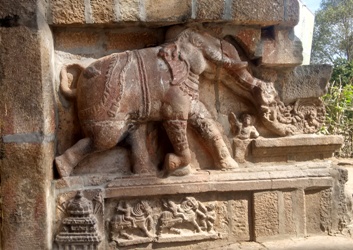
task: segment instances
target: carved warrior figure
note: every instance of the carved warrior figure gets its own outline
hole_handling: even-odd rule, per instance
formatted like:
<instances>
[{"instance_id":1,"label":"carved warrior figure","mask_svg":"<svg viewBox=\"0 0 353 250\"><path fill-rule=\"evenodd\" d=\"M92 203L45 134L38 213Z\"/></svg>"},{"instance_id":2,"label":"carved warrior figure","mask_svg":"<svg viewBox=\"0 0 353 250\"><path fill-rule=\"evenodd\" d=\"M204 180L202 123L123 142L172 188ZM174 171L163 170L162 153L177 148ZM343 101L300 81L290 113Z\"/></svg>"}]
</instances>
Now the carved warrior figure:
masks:
<instances>
[{"instance_id":1,"label":"carved warrior figure","mask_svg":"<svg viewBox=\"0 0 353 250\"><path fill-rule=\"evenodd\" d=\"M176 226L183 224L188 223L192 225L194 230L198 233L205 231L209 232L213 231L213 226L215 219L214 206L215 205L211 204L206 207L198 201L193 197L185 197L181 203L182 204L176 204L172 201L164 201L163 204L164 208L168 211L163 211L160 216L159 223L160 221L158 234L160 235L164 233L172 233L181 234L181 230Z\"/></svg>"},{"instance_id":2,"label":"carved warrior figure","mask_svg":"<svg viewBox=\"0 0 353 250\"><path fill-rule=\"evenodd\" d=\"M247 63L241 60L234 46L224 40L220 40L202 31L177 26L170 29L167 33L167 43L161 46L113 54L97 60L86 68L76 64L63 67L61 74L61 92L68 98L76 98L78 110L78 115L85 137L79 141L62 155L55 159L58 170L62 177L69 176L73 169L84 157L93 152L109 149L113 147L130 133L132 140L133 173L142 167L152 165L146 153L146 147L134 133L138 133L138 128L151 121L161 121L174 148L174 152L166 155L163 167L168 174L187 174L191 158L187 137L187 126L193 127L208 148L214 160L215 166L220 169L227 169L236 168L237 164L231 156L221 134L204 105L198 98L199 78L201 74L213 80L218 77L229 76L233 78L257 100L259 107L266 107L274 103L277 95L272 83L266 83L253 77L246 69ZM81 72L78 80L76 89L69 89L67 68L75 68ZM292 133L272 121L268 121L270 128L280 134L287 134ZM228 88L236 89L233 85Z\"/></svg>"},{"instance_id":3,"label":"carved warrior figure","mask_svg":"<svg viewBox=\"0 0 353 250\"><path fill-rule=\"evenodd\" d=\"M142 201L138 202L135 206L132 206L128 203L120 201L117 207L117 214L112 219L110 223L112 235L113 240L119 241L119 238L124 238L130 240L134 239L134 235L126 231L130 229L136 228L140 229L143 233L145 237L154 238L153 230L154 222L152 215L152 209L147 201Z\"/></svg>"}]
</instances>

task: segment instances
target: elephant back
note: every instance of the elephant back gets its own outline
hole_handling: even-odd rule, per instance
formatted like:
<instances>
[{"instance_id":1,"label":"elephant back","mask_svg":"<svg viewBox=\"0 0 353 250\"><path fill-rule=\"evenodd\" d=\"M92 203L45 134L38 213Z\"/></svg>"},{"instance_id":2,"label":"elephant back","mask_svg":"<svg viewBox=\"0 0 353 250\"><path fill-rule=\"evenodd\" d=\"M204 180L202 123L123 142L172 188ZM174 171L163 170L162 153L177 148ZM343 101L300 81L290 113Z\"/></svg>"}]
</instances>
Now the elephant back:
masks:
<instances>
[{"instance_id":1,"label":"elephant back","mask_svg":"<svg viewBox=\"0 0 353 250\"><path fill-rule=\"evenodd\" d=\"M119 102L123 93L126 74L127 69L131 62L131 56L129 52L117 53L102 58L89 65L82 73L77 88L77 100L79 116L81 120L105 120L114 116L119 106Z\"/></svg>"}]
</instances>

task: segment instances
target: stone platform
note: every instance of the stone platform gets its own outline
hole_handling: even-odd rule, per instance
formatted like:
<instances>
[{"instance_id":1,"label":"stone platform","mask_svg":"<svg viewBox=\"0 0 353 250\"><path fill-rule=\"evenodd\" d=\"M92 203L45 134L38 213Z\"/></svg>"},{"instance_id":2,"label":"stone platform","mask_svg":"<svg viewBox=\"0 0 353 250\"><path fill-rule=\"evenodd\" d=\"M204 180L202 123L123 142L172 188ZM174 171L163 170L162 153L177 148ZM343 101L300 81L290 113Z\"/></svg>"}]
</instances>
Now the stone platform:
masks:
<instances>
[{"instance_id":1,"label":"stone platform","mask_svg":"<svg viewBox=\"0 0 353 250\"><path fill-rule=\"evenodd\" d=\"M154 176L134 176L126 177L110 175L90 175L67 177L55 182L55 191L58 203L56 222L61 220L63 208L60 204L60 200L66 201L75 195L78 190L82 190L85 197L93 203L93 214L98 220L98 228L102 236L102 240L98 249L114 249L126 246L161 248L165 247L164 242L168 242L168 246L184 245L193 240L193 249L203 246L219 246L226 242L249 241L258 241L286 236L304 236L310 233L320 233L324 231L337 230L338 221L341 216L341 204L333 204L335 194L340 193L343 184L337 176L344 175L344 171L336 168L330 160L316 160L318 161L275 164L249 164L241 168L231 171L197 171L189 176L161 178ZM121 223L122 217L127 216L120 211L129 208L145 211L141 216L149 233L145 233L136 216L136 227L127 226L125 230ZM205 227L199 231L193 224L191 218L197 220L202 225L204 220ZM182 209L188 202L194 205L190 207L190 215L187 209ZM173 208L177 208L180 218L173 213ZM170 221L163 222L163 218L169 216ZM57 223L56 231L61 227Z\"/></svg>"}]
</instances>

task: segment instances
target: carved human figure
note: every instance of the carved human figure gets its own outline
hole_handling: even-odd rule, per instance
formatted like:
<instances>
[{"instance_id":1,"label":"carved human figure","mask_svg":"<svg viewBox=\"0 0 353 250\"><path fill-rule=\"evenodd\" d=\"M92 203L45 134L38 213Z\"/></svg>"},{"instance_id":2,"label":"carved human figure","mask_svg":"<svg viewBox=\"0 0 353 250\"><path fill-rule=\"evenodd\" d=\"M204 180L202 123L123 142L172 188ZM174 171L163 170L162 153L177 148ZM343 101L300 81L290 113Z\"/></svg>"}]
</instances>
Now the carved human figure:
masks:
<instances>
[{"instance_id":1,"label":"carved human figure","mask_svg":"<svg viewBox=\"0 0 353 250\"><path fill-rule=\"evenodd\" d=\"M214 225L216 218L215 204L212 203L206 206L207 211L206 214L207 231L210 232L214 231Z\"/></svg>"},{"instance_id":2,"label":"carved human figure","mask_svg":"<svg viewBox=\"0 0 353 250\"><path fill-rule=\"evenodd\" d=\"M122 212L124 215L124 219L131 222L132 223L132 227L136 227L135 219L132 216L132 209L133 209L130 205L123 201L120 201L118 205L117 210L118 212Z\"/></svg>"},{"instance_id":3,"label":"carved human figure","mask_svg":"<svg viewBox=\"0 0 353 250\"><path fill-rule=\"evenodd\" d=\"M231 126L231 130L233 134L236 138L243 139L250 139L259 137L259 134L257 130L253 124L253 117L249 114L245 113L241 115L240 122L237 118L236 116L232 111L229 115L229 121Z\"/></svg>"}]
</instances>

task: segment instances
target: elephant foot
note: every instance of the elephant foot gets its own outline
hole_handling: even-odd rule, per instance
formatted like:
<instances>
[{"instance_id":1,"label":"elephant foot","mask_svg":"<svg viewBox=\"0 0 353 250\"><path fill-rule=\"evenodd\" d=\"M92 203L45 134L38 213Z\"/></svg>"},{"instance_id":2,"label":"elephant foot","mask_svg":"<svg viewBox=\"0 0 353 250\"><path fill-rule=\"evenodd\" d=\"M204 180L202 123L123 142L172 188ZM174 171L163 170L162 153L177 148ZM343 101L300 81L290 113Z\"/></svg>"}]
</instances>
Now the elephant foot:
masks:
<instances>
[{"instance_id":1,"label":"elephant foot","mask_svg":"<svg viewBox=\"0 0 353 250\"><path fill-rule=\"evenodd\" d=\"M69 161L65 155L66 154L59 156L55 158L55 163L60 176L63 177L65 177L70 176L70 175L73 170L74 166L72 166L69 162Z\"/></svg>"},{"instance_id":2,"label":"elephant foot","mask_svg":"<svg viewBox=\"0 0 353 250\"><path fill-rule=\"evenodd\" d=\"M229 156L225 158L220 160L219 164L217 166L218 169L226 170L230 169L234 169L239 167L237 162L230 156Z\"/></svg>"},{"instance_id":3,"label":"elephant foot","mask_svg":"<svg viewBox=\"0 0 353 250\"><path fill-rule=\"evenodd\" d=\"M181 157L174 154L167 154L166 158L165 159L165 164L164 168L166 172L166 174L170 175L179 176L183 176L188 174L191 172L191 168L189 164L190 160L188 156Z\"/></svg>"},{"instance_id":4,"label":"elephant foot","mask_svg":"<svg viewBox=\"0 0 353 250\"><path fill-rule=\"evenodd\" d=\"M189 165L186 166L181 168L179 168L176 170L168 174L171 176L183 176L187 175L191 173L191 166Z\"/></svg>"}]
</instances>

